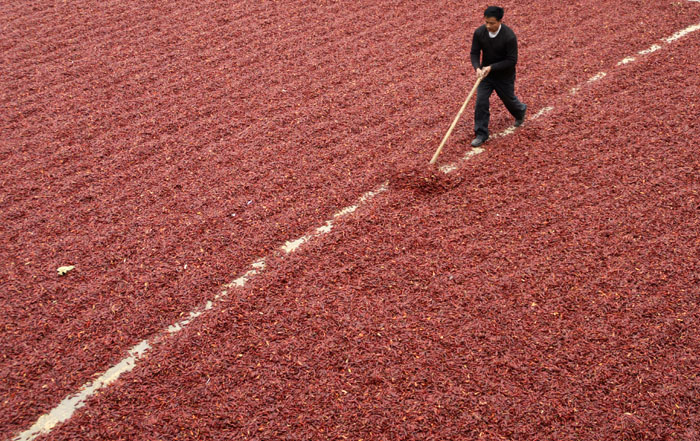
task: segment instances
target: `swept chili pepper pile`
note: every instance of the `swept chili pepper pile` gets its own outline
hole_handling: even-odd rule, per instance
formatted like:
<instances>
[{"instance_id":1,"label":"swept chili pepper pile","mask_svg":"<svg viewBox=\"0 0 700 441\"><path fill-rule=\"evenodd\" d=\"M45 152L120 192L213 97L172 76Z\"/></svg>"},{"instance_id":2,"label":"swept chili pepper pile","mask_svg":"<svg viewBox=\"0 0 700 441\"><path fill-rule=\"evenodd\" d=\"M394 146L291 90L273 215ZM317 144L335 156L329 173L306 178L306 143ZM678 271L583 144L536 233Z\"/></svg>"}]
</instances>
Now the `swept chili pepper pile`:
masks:
<instances>
[{"instance_id":1,"label":"swept chili pepper pile","mask_svg":"<svg viewBox=\"0 0 700 441\"><path fill-rule=\"evenodd\" d=\"M390 174L387 181L392 189L398 191L407 190L419 194L428 194L447 191L460 184L462 180L458 175L452 174L447 174L440 170L438 166L427 164L425 160L422 160L413 165L396 171Z\"/></svg>"}]
</instances>

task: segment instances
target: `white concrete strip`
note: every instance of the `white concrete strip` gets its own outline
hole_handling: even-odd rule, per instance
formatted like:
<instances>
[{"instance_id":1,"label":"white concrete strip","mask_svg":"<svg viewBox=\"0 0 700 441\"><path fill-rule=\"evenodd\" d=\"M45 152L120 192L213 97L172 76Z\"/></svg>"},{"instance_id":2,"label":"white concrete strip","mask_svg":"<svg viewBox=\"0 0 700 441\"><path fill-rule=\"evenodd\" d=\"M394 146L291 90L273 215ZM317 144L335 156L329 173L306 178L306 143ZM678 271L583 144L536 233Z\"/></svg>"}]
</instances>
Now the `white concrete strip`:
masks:
<instances>
[{"instance_id":1,"label":"white concrete strip","mask_svg":"<svg viewBox=\"0 0 700 441\"><path fill-rule=\"evenodd\" d=\"M693 32L700 30L700 23L698 24L689 26L686 28L679 31L668 37L662 39L662 41L668 44L681 38ZM660 50L663 46L659 44L654 44L646 49L642 50L637 53L639 55L646 55ZM628 64L636 61L636 56L627 56L617 63L617 66ZM590 83L598 80L606 76L606 72L599 72L599 73L590 78L586 83ZM577 93L581 89L582 85L577 85L569 91L572 95ZM700 0L689 0L692 1L696 1L700 2Z\"/></svg>"},{"instance_id":2,"label":"white concrete strip","mask_svg":"<svg viewBox=\"0 0 700 441\"><path fill-rule=\"evenodd\" d=\"M630 63L635 61L636 59L635 57L631 56L630 56L621 60L621 61L617 63L618 66Z\"/></svg>"},{"instance_id":3,"label":"white concrete strip","mask_svg":"<svg viewBox=\"0 0 700 441\"><path fill-rule=\"evenodd\" d=\"M598 73L587 80L587 83L591 83L599 80L605 77L608 74L605 72L600 72Z\"/></svg>"},{"instance_id":4,"label":"white concrete strip","mask_svg":"<svg viewBox=\"0 0 700 441\"><path fill-rule=\"evenodd\" d=\"M95 394L97 390L104 388L115 381L124 373L131 371L135 366L138 361L150 347L148 341L144 340L134 347L128 352L128 356L106 371L93 381L87 383L81 387L80 391L65 398L53 409L48 413L40 417L31 427L14 438L15 441L27 441L32 440L41 435L49 433L57 424L64 422L71 418L75 411L85 405L88 398Z\"/></svg>"},{"instance_id":5,"label":"white concrete strip","mask_svg":"<svg viewBox=\"0 0 700 441\"><path fill-rule=\"evenodd\" d=\"M554 109L554 107L552 106L548 106L543 108L530 118L531 119L536 119L548 113Z\"/></svg>"},{"instance_id":6,"label":"white concrete strip","mask_svg":"<svg viewBox=\"0 0 700 441\"><path fill-rule=\"evenodd\" d=\"M493 138L498 138L508 136L515 132L517 128L515 126L511 126L500 132L490 137Z\"/></svg>"},{"instance_id":7,"label":"white concrete strip","mask_svg":"<svg viewBox=\"0 0 700 441\"><path fill-rule=\"evenodd\" d=\"M599 72L593 76L588 79L584 84L587 84L592 83L601 79L605 77L608 74L605 72ZM576 95L583 85L577 85L570 90L571 95Z\"/></svg>"},{"instance_id":8,"label":"white concrete strip","mask_svg":"<svg viewBox=\"0 0 700 441\"><path fill-rule=\"evenodd\" d=\"M189 313L187 318L170 326L165 330L169 333L173 333L181 331L182 329L194 319L200 316L204 312L206 311L206 306L196 310L192 311Z\"/></svg>"},{"instance_id":9,"label":"white concrete strip","mask_svg":"<svg viewBox=\"0 0 700 441\"><path fill-rule=\"evenodd\" d=\"M332 219L326 221L324 225L320 226L315 229L314 233L305 235L297 239L291 241L287 241L281 248L286 254L296 251L300 246L314 238L328 233L332 230L335 219L352 213L358 209L360 205L364 203L378 194L388 190L388 182L385 182L374 190L367 192L360 197L357 204L345 208L334 214Z\"/></svg>"},{"instance_id":10,"label":"white concrete strip","mask_svg":"<svg viewBox=\"0 0 700 441\"><path fill-rule=\"evenodd\" d=\"M444 173L447 174L457 169L457 167L456 163L451 163L453 164L447 164L439 167L439 170Z\"/></svg>"},{"instance_id":11,"label":"white concrete strip","mask_svg":"<svg viewBox=\"0 0 700 441\"><path fill-rule=\"evenodd\" d=\"M347 207L340 211L335 214L334 213L334 218L337 217L343 216L351 213L355 211L358 207L357 205L355 205Z\"/></svg>"},{"instance_id":12,"label":"white concrete strip","mask_svg":"<svg viewBox=\"0 0 700 441\"><path fill-rule=\"evenodd\" d=\"M316 229L316 234L326 234L330 232L332 228L333 224L333 222L329 220L330 221L326 221L326 224L318 227Z\"/></svg>"},{"instance_id":13,"label":"white concrete strip","mask_svg":"<svg viewBox=\"0 0 700 441\"><path fill-rule=\"evenodd\" d=\"M668 37L662 39L662 41L668 44L681 38L693 32L700 30L700 22L699 24L693 25L679 31ZM654 44L646 49L638 52L638 55L644 55L652 53L659 50L663 47L658 44ZM636 57L632 56L628 56L617 63L618 66L630 63L636 61ZM700 0L688 0L691 1L700 2Z\"/></svg>"},{"instance_id":14,"label":"white concrete strip","mask_svg":"<svg viewBox=\"0 0 700 441\"><path fill-rule=\"evenodd\" d=\"M656 44L655 44L650 47L649 48L638 52L639 55L644 55L655 52L656 51L662 48L660 45Z\"/></svg>"},{"instance_id":15,"label":"white concrete strip","mask_svg":"<svg viewBox=\"0 0 700 441\"><path fill-rule=\"evenodd\" d=\"M308 235L306 235L292 241L288 241L281 247L284 252L286 253L290 253L294 251L301 245L309 240L312 236Z\"/></svg>"},{"instance_id":16,"label":"white concrete strip","mask_svg":"<svg viewBox=\"0 0 700 441\"><path fill-rule=\"evenodd\" d=\"M573 95L577 94L578 92L584 85L592 83L601 79L605 77L608 74L605 72L598 72L598 73L589 78L585 83L577 85L570 90L570 94Z\"/></svg>"},{"instance_id":17,"label":"white concrete strip","mask_svg":"<svg viewBox=\"0 0 700 441\"><path fill-rule=\"evenodd\" d=\"M662 40L666 42L666 43L670 43L681 38L690 33L700 30L700 22L699 24L693 25L686 28L673 34L673 35ZM700 0L690 0L693 1L699 1L700 3Z\"/></svg>"},{"instance_id":18,"label":"white concrete strip","mask_svg":"<svg viewBox=\"0 0 700 441\"><path fill-rule=\"evenodd\" d=\"M243 287L251 277L258 273L258 269L255 268L248 271L241 276L229 283L223 286L227 288ZM227 291L222 291L221 296L215 298L215 300L219 300L223 296L227 295Z\"/></svg>"},{"instance_id":19,"label":"white concrete strip","mask_svg":"<svg viewBox=\"0 0 700 441\"><path fill-rule=\"evenodd\" d=\"M514 126L509 126L509 127L498 133L491 135L490 138L493 139L503 137L510 135L518 129ZM541 109L536 113L530 117L526 117L525 121L534 120L540 117L550 111L553 110L553 106L548 106ZM464 159L467 159L471 157L470 152L468 152Z\"/></svg>"},{"instance_id":20,"label":"white concrete strip","mask_svg":"<svg viewBox=\"0 0 700 441\"><path fill-rule=\"evenodd\" d=\"M467 160L475 156L484 152L486 150L482 149L484 148L476 147L467 152L463 158L463 160Z\"/></svg>"}]
</instances>

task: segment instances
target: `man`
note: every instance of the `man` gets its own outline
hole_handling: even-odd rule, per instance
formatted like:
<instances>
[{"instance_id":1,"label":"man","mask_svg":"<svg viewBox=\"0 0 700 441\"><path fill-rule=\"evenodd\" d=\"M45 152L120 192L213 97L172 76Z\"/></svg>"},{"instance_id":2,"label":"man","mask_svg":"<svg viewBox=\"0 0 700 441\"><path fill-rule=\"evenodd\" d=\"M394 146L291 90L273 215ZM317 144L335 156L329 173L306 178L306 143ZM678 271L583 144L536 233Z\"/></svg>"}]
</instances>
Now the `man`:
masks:
<instances>
[{"instance_id":1,"label":"man","mask_svg":"<svg viewBox=\"0 0 700 441\"><path fill-rule=\"evenodd\" d=\"M490 118L489 99L494 89L507 109L515 119L514 127L519 127L524 121L527 106L518 100L514 93L517 57L517 40L514 31L502 23L504 11L501 7L491 6L485 10L484 15L485 24L481 26L474 32L470 55L472 64L476 72L477 78L483 78L477 89L477 94L474 117L475 125L475 137L471 144L474 148L482 145L489 137L488 127Z\"/></svg>"}]
</instances>

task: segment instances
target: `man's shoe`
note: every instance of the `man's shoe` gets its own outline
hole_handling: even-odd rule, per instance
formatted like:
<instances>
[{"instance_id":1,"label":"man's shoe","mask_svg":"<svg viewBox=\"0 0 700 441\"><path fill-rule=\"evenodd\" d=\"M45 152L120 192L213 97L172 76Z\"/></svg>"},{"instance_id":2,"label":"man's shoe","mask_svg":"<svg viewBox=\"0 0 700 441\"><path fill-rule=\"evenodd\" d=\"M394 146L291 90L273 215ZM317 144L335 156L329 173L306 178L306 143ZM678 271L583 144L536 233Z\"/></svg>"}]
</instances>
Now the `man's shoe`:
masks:
<instances>
[{"instance_id":1,"label":"man's shoe","mask_svg":"<svg viewBox=\"0 0 700 441\"><path fill-rule=\"evenodd\" d=\"M517 118L514 123L514 127L516 127L516 128L522 125L523 123L525 118L526 110L525 110L520 118Z\"/></svg>"},{"instance_id":2,"label":"man's shoe","mask_svg":"<svg viewBox=\"0 0 700 441\"><path fill-rule=\"evenodd\" d=\"M480 136L475 137L471 143L472 148L473 147L478 147L482 145L482 144L488 139Z\"/></svg>"}]
</instances>

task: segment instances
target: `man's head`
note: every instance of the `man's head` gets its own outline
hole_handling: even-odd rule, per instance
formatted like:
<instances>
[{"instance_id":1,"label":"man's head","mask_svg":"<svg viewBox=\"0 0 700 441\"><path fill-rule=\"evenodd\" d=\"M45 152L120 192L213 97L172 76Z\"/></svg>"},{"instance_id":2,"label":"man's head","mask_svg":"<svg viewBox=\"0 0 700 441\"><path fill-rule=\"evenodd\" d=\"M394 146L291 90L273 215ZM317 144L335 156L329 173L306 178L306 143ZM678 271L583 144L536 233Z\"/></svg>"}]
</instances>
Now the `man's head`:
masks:
<instances>
[{"instance_id":1,"label":"man's head","mask_svg":"<svg viewBox=\"0 0 700 441\"><path fill-rule=\"evenodd\" d=\"M495 6L489 6L484 12L484 18L486 27L489 32L496 32L500 27L504 12L503 8Z\"/></svg>"}]
</instances>

